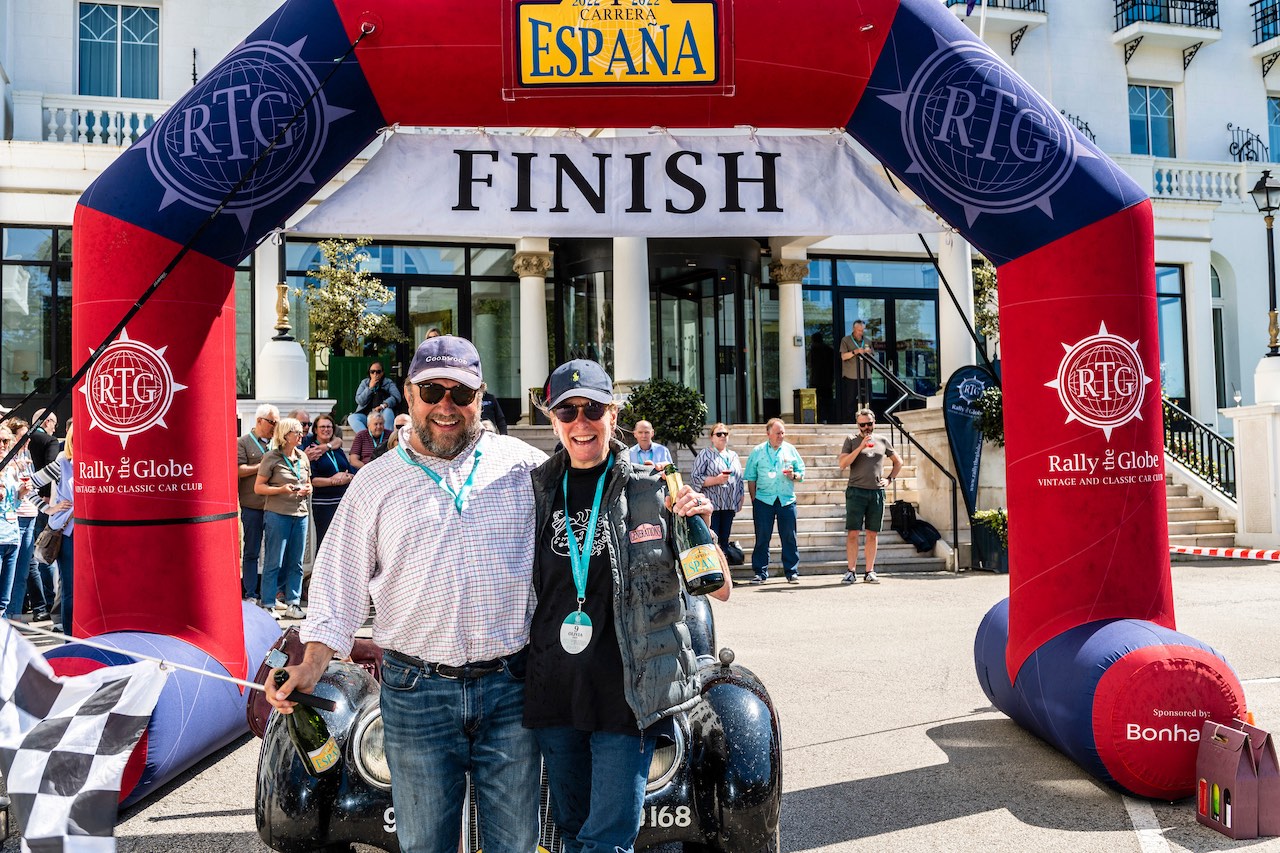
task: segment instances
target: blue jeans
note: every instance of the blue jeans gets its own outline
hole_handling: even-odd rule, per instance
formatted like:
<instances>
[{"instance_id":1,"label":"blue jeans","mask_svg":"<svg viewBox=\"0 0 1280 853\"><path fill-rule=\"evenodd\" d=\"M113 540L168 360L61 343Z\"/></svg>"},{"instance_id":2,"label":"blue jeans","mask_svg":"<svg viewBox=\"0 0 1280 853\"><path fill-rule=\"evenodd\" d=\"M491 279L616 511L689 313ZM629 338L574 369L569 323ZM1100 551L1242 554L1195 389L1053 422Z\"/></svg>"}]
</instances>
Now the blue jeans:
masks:
<instances>
[{"instance_id":1,"label":"blue jeans","mask_svg":"<svg viewBox=\"0 0 1280 853\"><path fill-rule=\"evenodd\" d=\"M241 508L241 516L244 540L242 554L242 598L257 596L259 582L259 556L262 546L264 527L264 509Z\"/></svg>"},{"instance_id":2,"label":"blue jeans","mask_svg":"<svg viewBox=\"0 0 1280 853\"><path fill-rule=\"evenodd\" d=\"M776 519L781 544L783 569L788 578L798 575L799 556L796 533L797 525L796 504L783 505L776 503L765 503L759 500L753 500L753 520L755 535L755 544L752 556L752 566L756 576L763 579L768 577L769 547Z\"/></svg>"},{"instance_id":3,"label":"blue jeans","mask_svg":"<svg viewBox=\"0 0 1280 853\"><path fill-rule=\"evenodd\" d=\"M604 732L583 732L567 727L553 727L534 730L547 770L554 815L562 835L565 853L631 853L640 828L646 782L656 743L655 737Z\"/></svg>"},{"instance_id":4,"label":"blue jeans","mask_svg":"<svg viewBox=\"0 0 1280 853\"><path fill-rule=\"evenodd\" d=\"M485 853L532 853L536 848L539 828L540 770L536 745L532 733L522 727L525 653L511 657L505 670L477 678L451 679L432 674L388 656L383 658L380 700L384 727L385 749L392 778L397 835L402 853L457 853L467 772L471 772L476 792L480 831Z\"/></svg>"},{"instance_id":5,"label":"blue jeans","mask_svg":"<svg viewBox=\"0 0 1280 853\"><path fill-rule=\"evenodd\" d=\"M27 582L31 567L34 544L34 528L38 516L26 517L20 516L18 520L20 533L15 570L10 588L10 594L5 614L6 618L16 618L22 614L27 593ZM33 611L41 609L38 603L33 598Z\"/></svg>"},{"instance_id":6,"label":"blue jeans","mask_svg":"<svg viewBox=\"0 0 1280 853\"><path fill-rule=\"evenodd\" d=\"M28 591L32 599L33 612L43 610L51 613L55 605L57 593L55 581L55 571L56 563L49 565L32 561L28 582ZM48 525L48 515L38 512L32 530L32 549L34 549L34 541Z\"/></svg>"},{"instance_id":7,"label":"blue jeans","mask_svg":"<svg viewBox=\"0 0 1280 853\"><path fill-rule=\"evenodd\" d=\"M307 528L309 520L307 516L288 516L265 510L265 525L266 551L261 581L260 600L265 607L275 606L277 591L284 591L284 599L287 604L300 604L303 576L301 561L305 549Z\"/></svg>"},{"instance_id":8,"label":"blue jeans","mask_svg":"<svg viewBox=\"0 0 1280 853\"><path fill-rule=\"evenodd\" d=\"M8 613L9 599L14 583L20 548L20 541L7 544L0 544L0 613Z\"/></svg>"},{"instance_id":9,"label":"blue jeans","mask_svg":"<svg viewBox=\"0 0 1280 853\"><path fill-rule=\"evenodd\" d=\"M356 433L367 429L367 421L368 415L353 412L348 415L347 422Z\"/></svg>"},{"instance_id":10,"label":"blue jeans","mask_svg":"<svg viewBox=\"0 0 1280 853\"><path fill-rule=\"evenodd\" d=\"M74 534L63 533L59 554L56 563L59 573L61 602L60 611L60 619L63 633L72 636L74 591L73 587L74 573Z\"/></svg>"},{"instance_id":11,"label":"blue jeans","mask_svg":"<svg viewBox=\"0 0 1280 853\"><path fill-rule=\"evenodd\" d=\"M711 518L710 528L716 535L719 541L722 546L730 541L733 521L736 514L736 510L713 510Z\"/></svg>"}]
</instances>

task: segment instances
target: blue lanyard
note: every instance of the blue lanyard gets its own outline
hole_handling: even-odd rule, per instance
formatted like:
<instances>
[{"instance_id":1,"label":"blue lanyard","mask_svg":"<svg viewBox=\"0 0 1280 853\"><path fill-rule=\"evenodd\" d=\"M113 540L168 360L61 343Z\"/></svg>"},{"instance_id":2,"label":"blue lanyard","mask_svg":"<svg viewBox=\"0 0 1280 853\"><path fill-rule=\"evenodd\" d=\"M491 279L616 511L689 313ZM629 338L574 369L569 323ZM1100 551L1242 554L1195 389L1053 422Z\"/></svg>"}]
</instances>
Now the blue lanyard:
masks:
<instances>
[{"instance_id":1,"label":"blue lanyard","mask_svg":"<svg viewBox=\"0 0 1280 853\"><path fill-rule=\"evenodd\" d=\"M326 454L326 456L334 468L334 474L341 472L340 461L339 457L336 456L334 451L331 448Z\"/></svg>"},{"instance_id":2,"label":"blue lanyard","mask_svg":"<svg viewBox=\"0 0 1280 853\"><path fill-rule=\"evenodd\" d=\"M379 438L374 438L370 433L370 438L372 442L375 450L379 447L382 442L386 440L387 434L385 430Z\"/></svg>"},{"instance_id":3,"label":"blue lanyard","mask_svg":"<svg viewBox=\"0 0 1280 853\"><path fill-rule=\"evenodd\" d=\"M771 445L766 442L765 447L765 454L767 458L773 466L777 467L782 460L784 453L783 448L781 444L776 452L772 451Z\"/></svg>"},{"instance_id":4,"label":"blue lanyard","mask_svg":"<svg viewBox=\"0 0 1280 853\"><path fill-rule=\"evenodd\" d=\"M718 455L719 457L724 464L724 472L732 472L732 456L727 452Z\"/></svg>"},{"instance_id":5,"label":"blue lanyard","mask_svg":"<svg viewBox=\"0 0 1280 853\"><path fill-rule=\"evenodd\" d=\"M269 444L260 440L256 435L257 434L249 433L263 454L264 455L269 451Z\"/></svg>"},{"instance_id":6,"label":"blue lanyard","mask_svg":"<svg viewBox=\"0 0 1280 853\"><path fill-rule=\"evenodd\" d=\"M591 552L593 548L604 486L613 463L613 457L611 453L606 461L605 468L599 476L585 534L584 544L580 547L572 528L570 511L568 503L568 470L566 469L563 480L563 486L565 505L565 523L571 567L576 590L579 612L585 599Z\"/></svg>"},{"instance_id":7,"label":"blue lanyard","mask_svg":"<svg viewBox=\"0 0 1280 853\"><path fill-rule=\"evenodd\" d=\"M421 469L443 490L453 498L453 502L456 510L461 515L472 487L482 453L481 449L477 446L474 453L474 459L472 468L461 489L456 491L438 474L426 466L410 458L402 444L396 447L396 451L405 462Z\"/></svg>"}]
</instances>

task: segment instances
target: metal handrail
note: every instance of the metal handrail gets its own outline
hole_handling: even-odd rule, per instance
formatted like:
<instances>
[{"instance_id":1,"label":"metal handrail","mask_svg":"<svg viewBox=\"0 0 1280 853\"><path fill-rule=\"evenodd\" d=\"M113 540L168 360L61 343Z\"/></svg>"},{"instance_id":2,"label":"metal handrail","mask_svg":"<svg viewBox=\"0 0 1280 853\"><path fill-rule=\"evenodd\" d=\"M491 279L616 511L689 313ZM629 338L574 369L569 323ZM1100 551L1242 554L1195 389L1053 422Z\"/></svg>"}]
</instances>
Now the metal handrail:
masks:
<instances>
[{"instance_id":1,"label":"metal handrail","mask_svg":"<svg viewBox=\"0 0 1280 853\"><path fill-rule=\"evenodd\" d=\"M1219 13L1217 0L1115 0L1115 32L1129 25L1140 22L1162 23L1189 27L1219 29Z\"/></svg>"},{"instance_id":2,"label":"metal handrail","mask_svg":"<svg viewBox=\"0 0 1280 853\"><path fill-rule=\"evenodd\" d=\"M955 476L912 436L896 413L898 408L909 400L925 402L927 398L912 390L894 373L886 368L875 358L862 353L857 357L881 375L889 386L900 392L900 396L886 408L884 413L891 421L893 426L912 447L917 450L930 462L950 481L952 520L952 550L958 561L958 482Z\"/></svg>"},{"instance_id":3,"label":"metal handrail","mask_svg":"<svg viewBox=\"0 0 1280 853\"><path fill-rule=\"evenodd\" d=\"M1233 500L1237 500L1237 474L1234 443L1198 421L1190 414L1166 398L1162 401L1164 447L1167 454L1188 468L1217 491Z\"/></svg>"}]
</instances>

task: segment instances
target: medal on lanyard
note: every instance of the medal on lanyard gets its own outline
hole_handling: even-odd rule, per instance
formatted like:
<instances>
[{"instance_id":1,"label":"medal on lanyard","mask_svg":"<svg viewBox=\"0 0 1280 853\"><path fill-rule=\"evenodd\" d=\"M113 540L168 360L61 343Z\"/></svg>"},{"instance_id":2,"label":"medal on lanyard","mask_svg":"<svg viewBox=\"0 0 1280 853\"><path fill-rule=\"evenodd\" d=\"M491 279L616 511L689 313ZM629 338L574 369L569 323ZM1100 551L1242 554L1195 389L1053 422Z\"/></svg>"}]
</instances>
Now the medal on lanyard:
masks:
<instances>
[{"instance_id":1,"label":"medal on lanyard","mask_svg":"<svg viewBox=\"0 0 1280 853\"><path fill-rule=\"evenodd\" d=\"M778 475L777 467L779 463L781 455L781 449L775 453L770 453L770 448L766 445L765 453L771 464L767 474L770 479L776 479Z\"/></svg>"},{"instance_id":2,"label":"medal on lanyard","mask_svg":"<svg viewBox=\"0 0 1280 853\"><path fill-rule=\"evenodd\" d=\"M577 539L572 528L568 499L568 471L564 474L563 487L565 502L565 523L569 556L577 597L577 609L564 619L560 632L561 645L568 654L575 655L585 650L590 643L593 629L590 617L581 609L585 599L589 566L595 538L604 485L613 460L611 455L598 479L591 511L588 520L583 546L579 547Z\"/></svg>"},{"instance_id":3,"label":"medal on lanyard","mask_svg":"<svg viewBox=\"0 0 1280 853\"><path fill-rule=\"evenodd\" d=\"M453 502L456 510L461 515L472 487L482 452L479 446L475 448L472 468L462 487L456 491L439 475L426 466L410 458L404 448L404 444L398 444L396 448L398 454L404 461L421 469L443 490L453 498Z\"/></svg>"}]
</instances>

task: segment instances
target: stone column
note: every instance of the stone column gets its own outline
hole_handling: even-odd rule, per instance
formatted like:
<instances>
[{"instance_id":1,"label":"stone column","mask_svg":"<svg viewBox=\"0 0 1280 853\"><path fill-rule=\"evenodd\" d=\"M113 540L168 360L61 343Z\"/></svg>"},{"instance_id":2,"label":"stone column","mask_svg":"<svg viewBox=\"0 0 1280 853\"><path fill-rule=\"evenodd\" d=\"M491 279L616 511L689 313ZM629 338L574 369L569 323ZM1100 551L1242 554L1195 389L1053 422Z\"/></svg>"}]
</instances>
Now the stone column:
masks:
<instances>
[{"instance_id":1,"label":"stone column","mask_svg":"<svg viewBox=\"0 0 1280 853\"><path fill-rule=\"evenodd\" d=\"M524 238L518 242L513 267L520 280L520 383L522 390L522 416L531 423L530 402L527 391L544 383L550 371L548 353L546 299L545 287L547 275L552 271L552 258L548 239Z\"/></svg>"},{"instance_id":2,"label":"stone column","mask_svg":"<svg viewBox=\"0 0 1280 853\"><path fill-rule=\"evenodd\" d=\"M959 368L977 363L976 346L965 324L965 319L972 326L974 317L973 278L969 243L957 233L945 232L939 236L938 264L959 302L963 317L941 283L939 287L939 351L940 381L939 396L950 375Z\"/></svg>"},{"instance_id":3,"label":"stone column","mask_svg":"<svg viewBox=\"0 0 1280 853\"><path fill-rule=\"evenodd\" d=\"M806 355L802 294L802 282L809 269L808 260L775 260L770 265L770 274L779 287L779 388L781 413L784 420L795 420L793 391L806 387Z\"/></svg>"},{"instance_id":4,"label":"stone column","mask_svg":"<svg viewBox=\"0 0 1280 853\"><path fill-rule=\"evenodd\" d=\"M633 387L649 380L652 375L649 278L647 238L618 237L613 240L614 257L613 300L614 379L615 389L624 395Z\"/></svg>"},{"instance_id":5,"label":"stone column","mask_svg":"<svg viewBox=\"0 0 1280 853\"><path fill-rule=\"evenodd\" d=\"M1280 445L1280 402L1271 401L1249 406L1238 406L1219 410L1223 416L1232 420L1236 455L1236 495L1239 509L1237 523L1236 543L1239 547L1272 549L1280 547L1280 455L1275 451Z\"/></svg>"}]
</instances>

